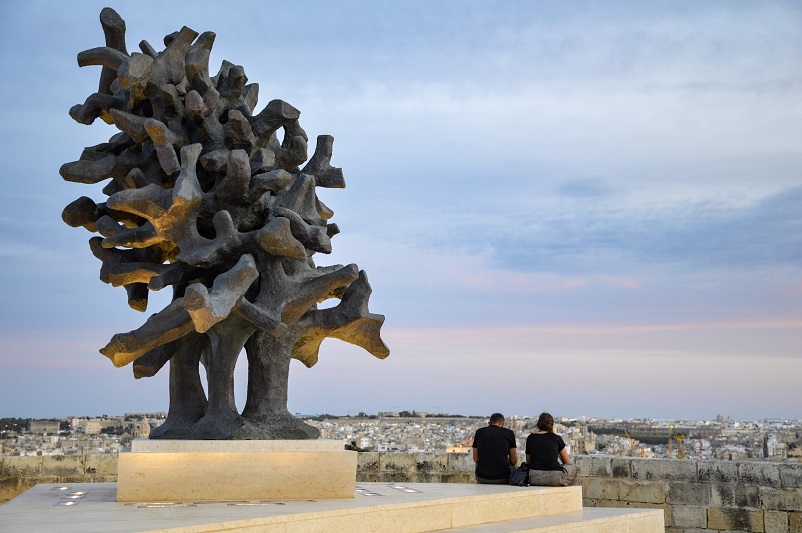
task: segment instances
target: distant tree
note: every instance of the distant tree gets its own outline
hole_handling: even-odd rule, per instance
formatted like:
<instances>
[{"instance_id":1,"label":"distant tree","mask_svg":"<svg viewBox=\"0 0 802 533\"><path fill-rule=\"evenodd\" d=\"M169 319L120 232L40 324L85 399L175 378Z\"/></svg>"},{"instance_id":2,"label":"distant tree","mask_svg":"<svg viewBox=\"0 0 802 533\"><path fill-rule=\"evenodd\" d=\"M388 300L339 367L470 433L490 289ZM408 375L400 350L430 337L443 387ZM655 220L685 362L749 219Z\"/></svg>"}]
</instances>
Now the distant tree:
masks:
<instances>
[{"instance_id":1,"label":"distant tree","mask_svg":"<svg viewBox=\"0 0 802 533\"><path fill-rule=\"evenodd\" d=\"M26 431L29 429L31 418L18 418L8 417L0 419L0 429L8 431Z\"/></svg>"},{"instance_id":2,"label":"distant tree","mask_svg":"<svg viewBox=\"0 0 802 533\"><path fill-rule=\"evenodd\" d=\"M356 445L356 441L352 440L351 442L346 444L345 447L346 450L361 452L364 452L368 450L361 448Z\"/></svg>"}]
</instances>

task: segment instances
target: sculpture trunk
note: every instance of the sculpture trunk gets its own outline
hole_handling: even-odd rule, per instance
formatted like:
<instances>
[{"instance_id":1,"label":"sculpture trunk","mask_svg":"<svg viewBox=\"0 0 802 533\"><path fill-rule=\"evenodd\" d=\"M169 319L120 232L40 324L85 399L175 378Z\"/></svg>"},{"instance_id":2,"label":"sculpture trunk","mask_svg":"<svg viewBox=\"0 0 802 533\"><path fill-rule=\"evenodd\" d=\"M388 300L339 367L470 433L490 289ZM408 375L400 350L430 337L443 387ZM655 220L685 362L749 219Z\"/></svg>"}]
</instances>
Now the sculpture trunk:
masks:
<instances>
[{"instance_id":1,"label":"sculpture trunk","mask_svg":"<svg viewBox=\"0 0 802 533\"><path fill-rule=\"evenodd\" d=\"M165 422L151 431L150 438L186 438L187 430L205 415L207 407L207 400L201 382L199 372L199 364L203 350L208 350L208 341L205 335L194 333L187 336L186 342L181 343L180 347L170 360L170 381L169 385L170 399L168 416Z\"/></svg>"},{"instance_id":2,"label":"sculpture trunk","mask_svg":"<svg viewBox=\"0 0 802 533\"><path fill-rule=\"evenodd\" d=\"M249 364L248 397L242 416L247 419L253 430L260 434L265 434L261 438L299 439L318 438L319 430L302 422L292 415L287 407L288 393L288 379L292 350L298 335L290 333L283 338L279 339L263 331L257 331L246 343Z\"/></svg>"},{"instance_id":3,"label":"sculpture trunk","mask_svg":"<svg viewBox=\"0 0 802 533\"><path fill-rule=\"evenodd\" d=\"M233 319L217 325L210 329L207 333L210 343L209 355L206 362L206 368L208 388L208 405L204 417L191 428L192 439L231 439L243 423L235 405L234 386L234 369L239 355L247 339L254 331L253 326L242 320Z\"/></svg>"}]
</instances>

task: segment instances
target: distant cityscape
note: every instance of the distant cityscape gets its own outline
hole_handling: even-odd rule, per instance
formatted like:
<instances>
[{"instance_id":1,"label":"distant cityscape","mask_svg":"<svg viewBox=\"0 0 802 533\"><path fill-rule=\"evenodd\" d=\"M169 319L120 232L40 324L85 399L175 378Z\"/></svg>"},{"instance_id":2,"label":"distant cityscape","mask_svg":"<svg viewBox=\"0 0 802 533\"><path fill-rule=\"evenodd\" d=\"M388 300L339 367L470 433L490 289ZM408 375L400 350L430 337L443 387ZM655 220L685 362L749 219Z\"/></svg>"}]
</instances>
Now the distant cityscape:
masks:
<instances>
[{"instance_id":1,"label":"distant cityscape","mask_svg":"<svg viewBox=\"0 0 802 533\"><path fill-rule=\"evenodd\" d=\"M562 436L572 454L602 454L651 458L784 461L802 463L802 420L770 419L755 421L735 421L719 415L715 420L670 420L587 418L580 419L560 418L555 421L555 432ZM433 414L417 411L398 411L373 414L361 413L355 416L318 415L297 415L321 430L321 438L342 440L347 448L358 451L470 453L475 430L487 424L487 418L443 413ZM0 455L16 456L115 454L129 450L132 439L148 437L152 429L165 421L166 413L129 413L121 416L75 417L60 419L30 419L0 418ZM516 433L519 449L524 450L526 437L535 425L535 418L514 416L507 419L507 426Z\"/></svg>"}]
</instances>

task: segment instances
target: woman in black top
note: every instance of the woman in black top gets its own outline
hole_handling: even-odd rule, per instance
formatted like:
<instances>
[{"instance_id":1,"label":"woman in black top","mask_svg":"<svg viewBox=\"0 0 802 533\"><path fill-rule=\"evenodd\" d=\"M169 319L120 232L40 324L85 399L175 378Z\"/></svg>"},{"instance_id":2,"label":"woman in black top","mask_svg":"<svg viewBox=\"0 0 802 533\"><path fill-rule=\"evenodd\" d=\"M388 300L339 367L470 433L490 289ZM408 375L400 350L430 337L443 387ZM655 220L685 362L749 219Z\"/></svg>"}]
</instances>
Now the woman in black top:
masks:
<instances>
[{"instance_id":1,"label":"woman in black top","mask_svg":"<svg viewBox=\"0 0 802 533\"><path fill-rule=\"evenodd\" d=\"M545 412L540 414L536 425L537 429L528 436L526 443L526 458L530 468L530 485L565 486L572 484L576 477L576 467L572 464L565 444L562 438L553 432L554 421L552 415Z\"/></svg>"}]
</instances>

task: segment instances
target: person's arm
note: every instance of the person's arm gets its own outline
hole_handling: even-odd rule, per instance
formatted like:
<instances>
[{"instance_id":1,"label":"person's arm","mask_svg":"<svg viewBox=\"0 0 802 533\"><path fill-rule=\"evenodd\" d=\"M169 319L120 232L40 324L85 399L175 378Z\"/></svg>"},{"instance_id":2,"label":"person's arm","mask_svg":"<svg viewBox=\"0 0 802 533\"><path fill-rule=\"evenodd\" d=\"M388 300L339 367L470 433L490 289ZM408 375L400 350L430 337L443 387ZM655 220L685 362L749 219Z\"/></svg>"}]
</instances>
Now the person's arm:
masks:
<instances>
[{"instance_id":1,"label":"person's arm","mask_svg":"<svg viewBox=\"0 0 802 533\"><path fill-rule=\"evenodd\" d=\"M529 453L525 453L526 461L527 463L531 463L531 454Z\"/></svg>"},{"instance_id":2,"label":"person's arm","mask_svg":"<svg viewBox=\"0 0 802 533\"><path fill-rule=\"evenodd\" d=\"M567 451L567 448L563 448L560 452L560 457L562 461L562 463L566 465L571 464L570 456L569 455Z\"/></svg>"},{"instance_id":3,"label":"person's arm","mask_svg":"<svg viewBox=\"0 0 802 533\"><path fill-rule=\"evenodd\" d=\"M473 447L472 451L474 463L478 463L478 449L477 447Z\"/></svg>"},{"instance_id":4,"label":"person's arm","mask_svg":"<svg viewBox=\"0 0 802 533\"><path fill-rule=\"evenodd\" d=\"M510 448L509 453L509 461L513 466L517 466L518 460L517 452L517 448Z\"/></svg>"}]
</instances>

